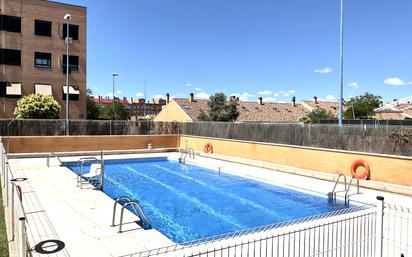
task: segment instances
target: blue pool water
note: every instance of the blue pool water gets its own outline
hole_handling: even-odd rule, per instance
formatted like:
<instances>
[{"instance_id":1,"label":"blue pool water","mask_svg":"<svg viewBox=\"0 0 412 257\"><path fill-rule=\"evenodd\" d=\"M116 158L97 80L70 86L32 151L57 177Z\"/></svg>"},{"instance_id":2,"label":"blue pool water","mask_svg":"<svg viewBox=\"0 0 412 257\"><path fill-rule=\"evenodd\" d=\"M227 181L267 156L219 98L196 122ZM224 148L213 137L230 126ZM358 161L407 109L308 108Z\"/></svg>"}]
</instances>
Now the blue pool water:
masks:
<instances>
[{"instance_id":1,"label":"blue pool water","mask_svg":"<svg viewBox=\"0 0 412 257\"><path fill-rule=\"evenodd\" d=\"M162 160L118 160L105 162L105 179L104 192L114 199L120 196L126 196L138 200L154 227L176 243L181 243L224 233L232 232L333 211L344 207L337 205L331 205L326 198L308 194L281 187L263 183L249 179L224 173L219 175L216 171L193 165L184 165L174 161L164 159ZM78 172L77 162L65 164L75 172ZM84 172L88 171L89 165Z\"/></svg>"}]
</instances>

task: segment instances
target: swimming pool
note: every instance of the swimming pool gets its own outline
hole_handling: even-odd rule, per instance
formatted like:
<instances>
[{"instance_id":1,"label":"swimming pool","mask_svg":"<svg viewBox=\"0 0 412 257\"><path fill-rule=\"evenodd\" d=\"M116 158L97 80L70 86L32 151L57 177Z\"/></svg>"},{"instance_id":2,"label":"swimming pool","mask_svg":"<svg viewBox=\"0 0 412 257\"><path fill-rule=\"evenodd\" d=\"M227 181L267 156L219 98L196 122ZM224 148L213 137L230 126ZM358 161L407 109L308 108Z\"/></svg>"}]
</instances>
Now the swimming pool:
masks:
<instances>
[{"instance_id":1,"label":"swimming pool","mask_svg":"<svg viewBox=\"0 0 412 257\"><path fill-rule=\"evenodd\" d=\"M337 205L330 204L327 198L322 197L225 173L219 173L214 170L194 165L181 164L176 161L167 159L145 160L130 159L132 160L111 160L105 162L105 177L104 192L114 199L121 196L126 196L138 200L155 228L176 243L182 243L202 238L300 218L338 210L345 207L341 204ZM67 167L77 173L79 169L77 163L66 163ZM84 173L88 172L89 166L85 166Z\"/></svg>"}]
</instances>

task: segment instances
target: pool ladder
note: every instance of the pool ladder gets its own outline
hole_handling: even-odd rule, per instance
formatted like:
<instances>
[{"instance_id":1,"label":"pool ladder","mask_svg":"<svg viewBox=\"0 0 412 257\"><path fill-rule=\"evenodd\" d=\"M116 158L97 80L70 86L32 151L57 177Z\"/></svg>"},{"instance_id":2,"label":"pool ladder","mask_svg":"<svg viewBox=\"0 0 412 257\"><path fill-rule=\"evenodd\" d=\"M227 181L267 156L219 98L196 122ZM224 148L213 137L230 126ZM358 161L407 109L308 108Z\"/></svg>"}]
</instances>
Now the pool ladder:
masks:
<instances>
[{"instance_id":1,"label":"pool ladder","mask_svg":"<svg viewBox=\"0 0 412 257\"><path fill-rule=\"evenodd\" d=\"M47 167L50 167L50 158L54 157L58 159L56 160L58 160L60 164L58 165L63 166L63 164L60 158L56 153L52 152L47 156Z\"/></svg>"},{"instance_id":2,"label":"pool ladder","mask_svg":"<svg viewBox=\"0 0 412 257\"><path fill-rule=\"evenodd\" d=\"M186 163L186 159L188 155L189 157L190 158L195 159L195 152L193 148L188 148L184 149L181 149L182 152L180 157L179 158L179 163L181 163L185 164Z\"/></svg>"},{"instance_id":3,"label":"pool ladder","mask_svg":"<svg viewBox=\"0 0 412 257\"><path fill-rule=\"evenodd\" d=\"M348 185L347 181L347 177L343 174L339 174L332 191L329 194L328 192L328 197L332 202L336 203L337 195L337 193L345 192L344 198L345 202L345 205L349 204L349 197L353 195L361 194L360 189L359 183L359 179L357 179L353 176L351 178ZM336 191L337 187L338 184L341 179L342 178L343 178L344 186L344 190ZM354 193L350 194L350 189L353 183L353 180L356 179L356 189L356 193Z\"/></svg>"},{"instance_id":4,"label":"pool ladder","mask_svg":"<svg viewBox=\"0 0 412 257\"><path fill-rule=\"evenodd\" d=\"M137 200L134 200L126 196L121 196L115 200L113 210L112 225L110 226L114 227L115 225L116 210L117 204L121 204L121 202L125 202L121 209L120 218L119 229L118 233L122 233L124 210L126 207L131 206L140 220L142 228L146 229L151 229L152 225L147 216L144 212L139 203ZM143 222L146 222L147 226L148 227L144 228L144 226Z\"/></svg>"}]
</instances>

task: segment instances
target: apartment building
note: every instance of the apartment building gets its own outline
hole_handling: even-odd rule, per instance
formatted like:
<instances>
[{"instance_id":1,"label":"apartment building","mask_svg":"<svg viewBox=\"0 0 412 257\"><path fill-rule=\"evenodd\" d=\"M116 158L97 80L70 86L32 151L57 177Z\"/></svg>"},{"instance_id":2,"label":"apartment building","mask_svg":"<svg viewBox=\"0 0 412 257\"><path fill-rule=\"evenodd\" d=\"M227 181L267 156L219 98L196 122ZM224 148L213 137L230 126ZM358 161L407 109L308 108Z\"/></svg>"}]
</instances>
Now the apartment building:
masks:
<instances>
[{"instance_id":1,"label":"apartment building","mask_svg":"<svg viewBox=\"0 0 412 257\"><path fill-rule=\"evenodd\" d=\"M65 101L67 93L69 97L69 115L71 119L82 119L86 117L86 29L87 9L84 7L44 0L0 0L0 118L12 117L18 100L23 96L35 93L52 96L61 106L60 117L65 118ZM68 93L66 86L66 45L65 40L67 32L67 26L64 18L65 14L70 14L69 37L69 82L70 88Z\"/></svg>"}]
</instances>

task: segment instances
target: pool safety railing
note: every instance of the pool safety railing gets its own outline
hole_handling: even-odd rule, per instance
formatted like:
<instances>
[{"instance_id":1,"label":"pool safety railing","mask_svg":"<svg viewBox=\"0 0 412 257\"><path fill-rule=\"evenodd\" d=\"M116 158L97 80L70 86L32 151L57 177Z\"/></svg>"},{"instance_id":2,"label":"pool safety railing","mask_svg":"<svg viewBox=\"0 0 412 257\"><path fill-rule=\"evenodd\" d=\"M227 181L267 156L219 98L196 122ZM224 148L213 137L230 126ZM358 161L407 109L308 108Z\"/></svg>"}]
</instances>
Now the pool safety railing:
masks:
<instances>
[{"instance_id":1,"label":"pool safety railing","mask_svg":"<svg viewBox=\"0 0 412 257\"><path fill-rule=\"evenodd\" d=\"M8 155L7 155L2 143L0 143L1 159L1 163L0 167L1 171L1 187L3 199L3 205L5 209L4 215L7 216L6 221L11 224L10 229L6 232L10 242L14 242L17 257L26 257L28 252L27 227L27 223L26 214L24 209L22 200L24 196L21 188L18 183L26 180L26 178L15 178L9 163Z\"/></svg>"},{"instance_id":2,"label":"pool safety railing","mask_svg":"<svg viewBox=\"0 0 412 257\"><path fill-rule=\"evenodd\" d=\"M52 152L53 153L50 153L47 157L46 161L47 167L50 167L50 159L54 157L55 158L59 161L59 165L62 166L63 164L60 158L56 153Z\"/></svg>"},{"instance_id":3,"label":"pool safety railing","mask_svg":"<svg viewBox=\"0 0 412 257\"><path fill-rule=\"evenodd\" d=\"M348 185L347 181L347 177L343 174L339 174L332 190L329 194L328 192L328 197L332 202L336 202L338 193L345 193L344 198L344 200L345 204L349 204L349 197L354 195L361 194L359 184L359 179L358 179L353 176L351 178ZM342 178L343 178L343 182L344 188L345 189L337 191L337 187L341 179ZM356 192L354 193L350 193L350 190L354 180L356 180Z\"/></svg>"},{"instance_id":4,"label":"pool safety railing","mask_svg":"<svg viewBox=\"0 0 412 257\"><path fill-rule=\"evenodd\" d=\"M152 225L150 221L145 213L141 207L140 203L136 200L134 200L126 196L121 196L115 200L114 207L113 205L112 227L116 226L115 222L117 205L123 203L124 203L122 206L120 215L119 230L118 232L120 233L124 232L122 230L123 225L124 209L130 206L134 211L135 213L139 218L141 227L145 229L151 229Z\"/></svg>"},{"instance_id":5,"label":"pool safety railing","mask_svg":"<svg viewBox=\"0 0 412 257\"><path fill-rule=\"evenodd\" d=\"M184 148L186 149L181 149L181 154L179 158L179 163L181 163L185 164L186 163L186 159L188 155L189 157L190 158L195 159L195 152L193 148Z\"/></svg>"}]
</instances>

